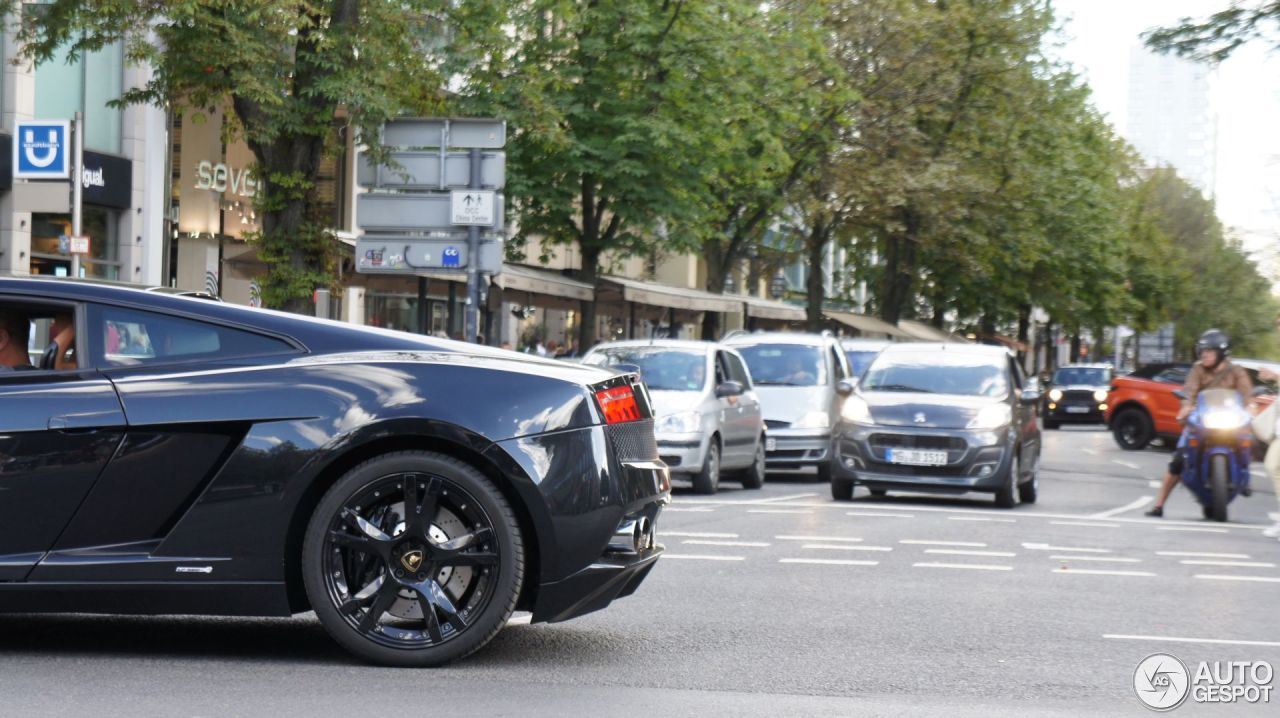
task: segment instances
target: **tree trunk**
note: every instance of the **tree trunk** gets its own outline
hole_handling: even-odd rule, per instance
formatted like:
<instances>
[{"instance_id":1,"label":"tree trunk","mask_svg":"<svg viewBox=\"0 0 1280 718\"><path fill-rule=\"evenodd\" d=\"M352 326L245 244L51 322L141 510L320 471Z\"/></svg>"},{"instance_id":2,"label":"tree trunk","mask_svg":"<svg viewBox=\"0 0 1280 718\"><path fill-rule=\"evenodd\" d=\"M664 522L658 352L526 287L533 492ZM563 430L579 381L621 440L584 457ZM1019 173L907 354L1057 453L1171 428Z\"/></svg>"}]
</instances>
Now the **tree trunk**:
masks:
<instances>
[{"instance_id":1,"label":"tree trunk","mask_svg":"<svg viewBox=\"0 0 1280 718\"><path fill-rule=\"evenodd\" d=\"M806 290L807 296L806 317L808 330L812 332L821 332L825 323L822 312L825 295L823 268L824 251L830 239L831 227L824 217L815 222L806 240L807 257L809 266L806 278Z\"/></svg>"},{"instance_id":2,"label":"tree trunk","mask_svg":"<svg viewBox=\"0 0 1280 718\"><path fill-rule=\"evenodd\" d=\"M597 317L595 301L583 301L582 306L581 319L578 329L578 354L582 355L597 342L596 330ZM597 282L599 261L601 251L597 248L589 246L581 246L582 263L577 278L595 288Z\"/></svg>"},{"instance_id":3,"label":"tree trunk","mask_svg":"<svg viewBox=\"0 0 1280 718\"><path fill-rule=\"evenodd\" d=\"M909 205L900 209L899 213L903 229L892 233L886 238L885 271L882 282L880 316L884 321L895 324L911 311L914 300L914 285L920 226L920 217Z\"/></svg>"},{"instance_id":4,"label":"tree trunk","mask_svg":"<svg viewBox=\"0 0 1280 718\"><path fill-rule=\"evenodd\" d=\"M717 240L712 240L704 243L702 248L707 270L705 286L706 291L716 294L723 294L724 290L725 278L730 271L731 267L721 242ZM720 312L704 312L702 325L701 338L707 341L717 341L722 333L722 320Z\"/></svg>"},{"instance_id":5,"label":"tree trunk","mask_svg":"<svg viewBox=\"0 0 1280 718\"><path fill-rule=\"evenodd\" d=\"M1017 340L1024 346L1030 346L1031 306L1024 304L1019 307ZM1019 363L1025 367L1026 351L1020 348L1017 353Z\"/></svg>"},{"instance_id":6,"label":"tree trunk","mask_svg":"<svg viewBox=\"0 0 1280 718\"><path fill-rule=\"evenodd\" d=\"M1070 347L1070 354L1068 363L1074 363L1078 361L1080 355L1081 343L1081 338L1078 331L1071 336Z\"/></svg>"}]
</instances>

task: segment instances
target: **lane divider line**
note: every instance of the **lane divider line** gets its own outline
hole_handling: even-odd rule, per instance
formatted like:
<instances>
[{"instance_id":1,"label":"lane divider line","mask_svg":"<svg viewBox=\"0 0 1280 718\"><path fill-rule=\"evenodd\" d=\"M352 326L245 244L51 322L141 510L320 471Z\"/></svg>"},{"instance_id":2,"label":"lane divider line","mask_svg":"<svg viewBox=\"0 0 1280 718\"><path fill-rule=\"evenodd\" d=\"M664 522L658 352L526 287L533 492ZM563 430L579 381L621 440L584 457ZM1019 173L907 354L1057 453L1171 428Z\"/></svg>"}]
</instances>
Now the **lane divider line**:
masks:
<instances>
[{"instance_id":1,"label":"lane divider line","mask_svg":"<svg viewBox=\"0 0 1280 718\"><path fill-rule=\"evenodd\" d=\"M715 561L744 561L746 557L738 556L703 555L697 554L678 554L664 553L661 558L666 559L702 560Z\"/></svg>"},{"instance_id":2,"label":"lane divider line","mask_svg":"<svg viewBox=\"0 0 1280 718\"><path fill-rule=\"evenodd\" d=\"M834 542L862 542L863 538L847 537L819 536L815 535L778 535L773 538L778 540L801 541Z\"/></svg>"},{"instance_id":3,"label":"lane divider line","mask_svg":"<svg viewBox=\"0 0 1280 718\"><path fill-rule=\"evenodd\" d=\"M812 514L814 511L807 509L749 509L746 513L761 514L800 514L805 515Z\"/></svg>"},{"instance_id":4,"label":"lane divider line","mask_svg":"<svg viewBox=\"0 0 1280 718\"><path fill-rule=\"evenodd\" d=\"M1089 569L1056 568L1052 570L1053 573L1066 574L1101 575L1112 576L1147 577L1153 577L1157 575L1151 572Z\"/></svg>"},{"instance_id":5,"label":"lane divider line","mask_svg":"<svg viewBox=\"0 0 1280 718\"><path fill-rule=\"evenodd\" d=\"M1215 560L1193 559L1185 559L1178 562L1184 565L1211 566L1249 568L1275 568L1277 564L1265 562L1231 561Z\"/></svg>"},{"instance_id":6,"label":"lane divider line","mask_svg":"<svg viewBox=\"0 0 1280 718\"><path fill-rule=\"evenodd\" d=\"M1116 563L1140 563L1141 559L1122 557L1107 557L1093 556L1071 555L1052 555L1048 557L1052 560L1069 561L1105 562Z\"/></svg>"},{"instance_id":7,"label":"lane divider line","mask_svg":"<svg viewBox=\"0 0 1280 718\"><path fill-rule=\"evenodd\" d=\"M921 562L919 563L914 563L912 567L923 568L960 569L977 570L1000 571L1012 571L1013 567L1005 565L983 564L966 564L935 562Z\"/></svg>"},{"instance_id":8,"label":"lane divider line","mask_svg":"<svg viewBox=\"0 0 1280 718\"><path fill-rule=\"evenodd\" d=\"M1102 519L1109 518L1144 507L1148 503L1154 500L1154 496L1143 496L1126 505L1113 509L1095 513L1089 516L1092 518L1097 518Z\"/></svg>"},{"instance_id":9,"label":"lane divider line","mask_svg":"<svg viewBox=\"0 0 1280 718\"><path fill-rule=\"evenodd\" d=\"M863 517L899 518L914 518L914 515L910 514L888 513L874 513L852 512L846 512L846 516Z\"/></svg>"},{"instance_id":10,"label":"lane divider line","mask_svg":"<svg viewBox=\"0 0 1280 718\"><path fill-rule=\"evenodd\" d=\"M800 547L804 549L829 550L866 551L888 552L893 550L893 547L857 545L810 544L805 544Z\"/></svg>"},{"instance_id":11,"label":"lane divider line","mask_svg":"<svg viewBox=\"0 0 1280 718\"><path fill-rule=\"evenodd\" d=\"M988 522L1011 523L1016 523L1016 519L994 518L986 517L947 516L947 520L960 521Z\"/></svg>"},{"instance_id":12,"label":"lane divider line","mask_svg":"<svg viewBox=\"0 0 1280 718\"><path fill-rule=\"evenodd\" d=\"M979 542L949 541L943 540L931 540L903 539L899 541L900 544L915 545L940 546L983 548L987 547L987 543Z\"/></svg>"},{"instance_id":13,"label":"lane divider line","mask_svg":"<svg viewBox=\"0 0 1280 718\"><path fill-rule=\"evenodd\" d=\"M1113 552L1109 549L1093 548L1071 547L1057 546L1044 543L1029 543L1025 542L1021 545L1028 550L1036 550L1070 552L1108 554Z\"/></svg>"},{"instance_id":14,"label":"lane divider line","mask_svg":"<svg viewBox=\"0 0 1280 718\"><path fill-rule=\"evenodd\" d=\"M1111 523L1080 521L1050 521L1051 526L1052 525L1088 527L1115 528L1120 528L1120 524Z\"/></svg>"},{"instance_id":15,"label":"lane divider line","mask_svg":"<svg viewBox=\"0 0 1280 718\"><path fill-rule=\"evenodd\" d=\"M1259 646L1280 647L1280 642L1247 640L1217 639L1178 637L1113 634L1102 634L1104 639L1147 641L1160 642L1175 642L1222 645Z\"/></svg>"},{"instance_id":16,"label":"lane divider line","mask_svg":"<svg viewBox=\"0 0 1280 718\"><path fill-rule=\"evenodd\" d=\"M735 533L701 532L671 531L664 530L660 532L663 537L678 537L701 538L713 538L734 539L739 538L739 534Z\"/></svg>"},{"instance_id":17,"label":"lane divider line","mask_svg":"<svg viewBox=\"0 0 1280 718\"><path fill-rule=\"evenodd\" d=\"M798 564L825 565L860 566L877 566L879 561L859 560L829 559L780 558L778 563Z\"/></svg>"},{"instance_id":18,"label":"lane divider line","mask_svg":"<svg viewBox=\"0 0 1280 718\"><path fill-rule=\"evenodd\" d=\"M1251 558L1249 554L1232 553L1197 552L1193 551L1157 551L1156 554L1161 556L1178 557L1207 558L1242 559L1247 560Z\"/></svg>"},{"instance_id":19,"label":"lane divider line","mask_svg":"<svg viewBox=\"0 0 1280 718\"><path fill-rule=\"evenodd\" d=\"M761 548L768 547L772 544L765 542L739 541L709 539L690 539L682 541L683 545L700 545L730 547L754 547Z\"/></svg>"},{"instance_id":20,"label":"lane divider line","mask_svg":"<svg viewBox=\"0 0 1280 718\"><path fill-rule=\"evenodd\" d=\"M1157 530L1165 531L1188 532L1213 533L1228 533L1228 529L1221 528L1187 527L1157 527Z\"/></svg>"},{"instance_id":21,"label":"lane divider line","mask_svg":"<svg viewBox=\"0 0 1280 718\"><path fill-rule=\"evenodd\" d=\"M1197 574L1193 577L1200 579L1252 582L1257 582L1280 583L1280 577L1254 576L1246 575L1208 574Z\"/></svg>"},{"instance_id":22,"label":"lane divider line","mask_svg":"<svg viewBox=\"0 0 1280 718\"><path fill-rule=\"evenodd\" d=\"M1017 554L1013 552L993 551L961 550L955 549L925 549L922 553L930 554L968 556L991 557L1015 557Z\"/></svg>"}]
</instances>

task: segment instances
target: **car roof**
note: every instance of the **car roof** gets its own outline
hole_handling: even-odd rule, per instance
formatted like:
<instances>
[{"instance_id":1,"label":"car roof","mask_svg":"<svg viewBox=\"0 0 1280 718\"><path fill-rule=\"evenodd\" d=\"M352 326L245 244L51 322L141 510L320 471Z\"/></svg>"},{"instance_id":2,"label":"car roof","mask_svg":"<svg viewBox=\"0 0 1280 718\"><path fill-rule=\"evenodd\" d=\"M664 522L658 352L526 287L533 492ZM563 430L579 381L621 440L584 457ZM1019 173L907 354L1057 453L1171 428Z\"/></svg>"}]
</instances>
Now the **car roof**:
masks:
<instances>
[{"instance_id":1,"label":"car roof","mask_svg":"<svg viewBox=\"0 0 1280 718\"><path fill-rule=\"evenodd\" d=\"M598 343L591 348L588 353L603 349L623 347L654 347L693 350L708 350L722 348L722 345L715 342L696 340L665 339L623 340Z\"/></svg>"},{"instance_id":2,"label":"car roof","mask_svg":"<svg viewBox=\"0 0 1280 718\"><path fill-rule=\"evenodd\" d=\"M932 352L943 351L941 352L996 357L1005 357L1010 356L1010 351L1006 347L989 345L948 342L908 342L906 343L892 343L882 350L882 354L890 354Z\"/></svg>"},{"instance_id":3,"label":"car roof","mask_svg":"<svg viewBox=\"0 0 1280 718\"><path fill-rule=\"evenodd\" d=\"M821 346L835 341L833 337L809 333L785 332L757 332L748 334L741 334L725 338L722 343L731 346L748 346L762 344L787 344Z\"/></svg>"}]
</instances>

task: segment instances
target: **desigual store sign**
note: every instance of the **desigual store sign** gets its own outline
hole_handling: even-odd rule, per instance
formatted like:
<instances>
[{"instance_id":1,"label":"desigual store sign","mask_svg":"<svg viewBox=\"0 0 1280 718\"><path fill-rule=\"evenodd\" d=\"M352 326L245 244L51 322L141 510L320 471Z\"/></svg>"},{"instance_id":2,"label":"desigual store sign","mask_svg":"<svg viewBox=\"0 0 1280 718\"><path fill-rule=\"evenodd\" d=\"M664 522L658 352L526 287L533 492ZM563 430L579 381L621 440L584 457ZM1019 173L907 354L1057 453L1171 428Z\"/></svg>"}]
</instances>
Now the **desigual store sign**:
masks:
<instances>
[{"instance_id":1,"label":"desigual store sign","mask_svg":"<svg viewBox=\"0 0 1280 718\"><path fill-rule=\"evenodd\" d=\"M82 169L80 179L83 190L83 201L88 204L119 209L128 209L132 203L132 161L120 157L85 151L84 156L84 165Z\"/></svg>"}]
</instances>

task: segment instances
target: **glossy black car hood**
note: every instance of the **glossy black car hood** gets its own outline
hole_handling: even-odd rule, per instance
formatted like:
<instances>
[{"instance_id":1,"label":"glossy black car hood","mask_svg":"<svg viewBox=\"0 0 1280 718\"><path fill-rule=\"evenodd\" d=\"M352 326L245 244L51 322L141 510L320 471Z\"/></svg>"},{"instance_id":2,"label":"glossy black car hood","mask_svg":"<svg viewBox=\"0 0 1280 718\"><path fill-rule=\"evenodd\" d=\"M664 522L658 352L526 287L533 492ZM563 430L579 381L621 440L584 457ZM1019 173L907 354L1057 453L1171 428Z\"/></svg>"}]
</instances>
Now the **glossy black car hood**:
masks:
<instances>
[{"instance_id":1,"label":"glossy black car hood","mask_svg":"<svg viewBox=\"0 0 1280 718\"><path fill-rule=\"evenodd\" d=\"M984 406L1002 403L998 398L951 395L871 391L858 394L868 403L874 422L879 425L896 426L907 426L920 428L965 429Z\"/></svg>"}]
</instances>

